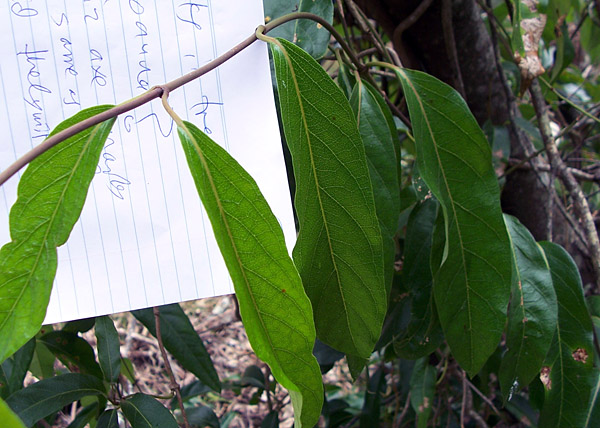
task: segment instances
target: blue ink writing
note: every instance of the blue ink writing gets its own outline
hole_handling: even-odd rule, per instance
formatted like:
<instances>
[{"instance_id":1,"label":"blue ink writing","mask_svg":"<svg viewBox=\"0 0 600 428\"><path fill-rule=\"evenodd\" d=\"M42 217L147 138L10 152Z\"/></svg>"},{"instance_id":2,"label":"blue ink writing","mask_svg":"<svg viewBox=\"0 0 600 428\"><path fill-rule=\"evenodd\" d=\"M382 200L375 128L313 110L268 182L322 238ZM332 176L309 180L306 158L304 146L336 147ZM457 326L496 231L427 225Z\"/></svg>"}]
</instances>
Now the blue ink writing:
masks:
<instances>
[{"instance_id":1,"label":"blue ink writing","mask_svg":"<svg viewBox=\"0 0 600 428\"><path fill-rule=\"evenodd\" d=\"M208 5L198 3L190 2L186 2L182 3L178 6L178 9L184 9L184 12L177 12L177 18L183 22L191 24L198 30L203 30L196 20L197 18L196 14L203 8L207 8Z\"/></svg>"},{"instance_id":2,"label":"blue ink writing","mask_svg":"<svg viewBox=\"0 0 600 428\"><path fill-rule=\"evenodd\" d=\"M200 110L193 113L197 116L201 116L203 121L204 131L207 134L212 134L212 130L208 126L208 118L207 120L209 106L213 105L217 105L221 106L224 104L220 102L210 102L206 95L202 95L202 101L199 103L193 105L189 110L200 109Z\"/></svg>"}]
</instances>

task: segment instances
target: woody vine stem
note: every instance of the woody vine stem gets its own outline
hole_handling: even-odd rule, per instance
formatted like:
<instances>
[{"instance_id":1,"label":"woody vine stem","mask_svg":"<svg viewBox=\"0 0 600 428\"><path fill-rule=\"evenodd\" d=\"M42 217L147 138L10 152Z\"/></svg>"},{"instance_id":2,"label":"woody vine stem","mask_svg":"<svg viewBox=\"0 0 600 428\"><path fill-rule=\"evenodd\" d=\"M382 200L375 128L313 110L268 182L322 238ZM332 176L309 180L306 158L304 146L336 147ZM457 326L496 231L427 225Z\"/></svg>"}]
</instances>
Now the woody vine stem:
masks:
<instances>
[{"instance_id":1,"label":"woody vine stem","mask_svg":"<svg viewBox=\"0 0 600 428\"><path fill-rule=\"evenodd\" d=\"M84 120L51 136L18 159L6 169L0 173L0 187L26 165L48 150L84 130L134 109L162 96L165 91L171 92L211 71L224 63L258 40L255 32L231 49L210 62L199 68L172 81L154 87L142 94L101 113ZM297 12L277 18L263 26L258 27L265 33L287 22L299 19L309 19L317 22L329 31L335 38L354 64L359 70L364 71L364 67L343 38L333 27L329 22L317 15L303 12Z\"/></svg>"}]
</instances>

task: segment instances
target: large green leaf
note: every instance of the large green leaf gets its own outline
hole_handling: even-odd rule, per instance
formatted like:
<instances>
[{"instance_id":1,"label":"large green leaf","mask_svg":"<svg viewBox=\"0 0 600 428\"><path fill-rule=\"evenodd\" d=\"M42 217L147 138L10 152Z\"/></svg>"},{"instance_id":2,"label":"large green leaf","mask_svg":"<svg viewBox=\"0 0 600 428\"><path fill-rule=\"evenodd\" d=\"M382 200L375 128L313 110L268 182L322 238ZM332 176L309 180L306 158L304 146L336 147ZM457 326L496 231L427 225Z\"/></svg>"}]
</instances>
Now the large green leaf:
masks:
<instances>
[{"instance_id":1,"label":"large green leaf","mask_svg":"<svg viewBox=\"0 0 600 428\"><path fill-rule=\"evenodd\" d=\"M317 59L323 56L327 48L328 43L330 39L330 33L324 28L316 22L308 19L298 19L280 26L271 31L269 35L275 37L281 37L295 43ZM308 12L320 16L331 23L333 18L333 3L328 0L301 0L297 1L281 0L264 0L265 18L265 22L269 22L274 19L295 12Z\"/></svg>"},{"instance_id":2,"label":"large green leaf","mask_svg":"<svg viewBox=\"0 0 600 428\"><path fill-rule=\"evenodd\" d=\"M25 426L21 420L19 419L2 399L0 399L0 421L2 421L4 428L25 428Z\"/></svg>"},{"instance_id":3,"label":"large green leaf","mask_svg":"<svg viewBox=\"0 0 600 428\"><path fill-rule=\"evenodd\" d=\"M312 302L318 337L325 343L345 353L364 358L369 357L379 336L387 306L387 298L383 267L383 247L365 153L354 115L346 98L318 63L298 47L282 39L276 39L271 45L277 80L282 119L286 140L291 152L296 183L295 206L299 222L299 234L293 255L307 293Z\"/></svg>"},{"instance_id":4,"label":"large green leaf","mask_svg":"<svg viewBox=\"0 0 600 428\"><path fill-rule=\"evenodd\" d=\"M396 69L406 97L416 142L418 167L421 176L442 207L445 223L445 245L441 264L434 274L434 293L439 317L447 342L460 365L472 376L481 368L500 340L506 320L506 312L510 294L511 272L510 244L500 207L499 189L492 165L490 147L465 102L455 90L433 77L417 71Z\"/></svg>"},{"instance_id":5,"label":"large green leaf","mask_svg":"<svg viewBox=\"0 0 600 428\"><path fill-rule=\"evenodd\" d=\"M120 343L118 333L112 320L108 315L96 318L95 326L95 333L97 340L98 358L105 380L109 382L117 382L120 374L121 366Z\"/></svg>"},{"instance_id":6,"label":"large green leaf","mask_svg":"<svg viewBox=\"0 0 600 428\"><path fill-rule=\"evenodd\" d=\"M534 377L539 373L552 341L556 326L558 308L551 275L543 252L527 229L515 218L505 214L505 220L511 237L515 270L515 277L513 281L511 301L509 310L506 340L507 351L503 356L499 374L500 384L503 396L508 401L512 394L522 387L527 386Z\"/></svg>"},{"instance_id":7,"label":"large green leaf","mask_svg":"<svg viewBox=\"0 0 600 428\"><path fill-rule=\"evenodd\" d=\"M165 347L185 369L191 372L206 385L215 391L220 391L221 385L216 371L209 355L188 317L178 304L174 304L159 307L159 313L162 339ZM131 313L156 337L155 319L152 308L133 311Z\"/></svg>"},{"instance_id":8,"label":"large green leaf","mask_svg":"<svg viewBox=\"0 0 600 428\"><path fill-rule=\"evenodd\" d=\"M381 96L368 83L358 80L351 95L350 103L357 118L358 126L363 142L372 185L377 216L379 220L384 251L385 282L388 296L390 291L394 273L395 251L395 244L393 238L397 228L400 209L400 195L398 179L398 168L399 162L396 156L393 137L387 122L384 109L389 109L384 103L383 107L377 100L377 95Z\"/></svg>"},{"instance_id":9,"label":"large green leaf","mask_svg":"<svg viewBox=\"0 0 600 428\"><path fill-rule=\"evenodd\" d=\"M580 427L585 424L586 414L597 375L593 367L594 352L593 343L592 322L584 300L582 284L577 267L567 252L560 246L547 242L539 243L545 253L550 268L558 304L558 318L555 335L542 372L544 376L546 391L544 405L540 414L539 427Z\"/></svg>"},{"instance_id":10,"label":"large green leaf","mask_svg":"<svg viewBox=\"0 0 600 428\"><path fill-rule=\"evenodd\" d=\"M240 311L249 340L258 357L268 364L279 383L289 390L295 412L295 422L297 426L312 427L317 421L321 411L323 396L322 381L318 364L312 352L315 341L315 331L310 302L305 293L298 273L287 251L283 234L278 222L254 180L228 153L190 123L182 122L178 130L192 175L204 206L209 217L218 244L232 279L240 306Z\"/></svg>"},{"instance_id":11,"label":"large green leaf","mask_svg":"<svg viewBox=\"0 0 600 428\"><path fill-rule=\"evenodd\" d=\"M600 426L600 371L596 369L595 372L595 379L594 385L589 403L585 412L585 422L583 426L585 428L592 428Z\"/></svg>"},{"instance_id":12,"label":"large green leaf","mask_svg":"<svg viewBox=\"0 0 600 428\"><path fill-rule=\"evenodd\" d=\"M401 330L395 333L394 340L394 350L399 357L410 359L414 359L426 356L435 350L443 342L443 336L435 308L435 304L432 291L432 275L430 266L427 261L432 251L432 240L434 227L438 209L437 201L430 199L417 204L410 214L406 229L406 236L404 244L404 262L402 274L402 284L405 291L403 295L407 305L406 311L410 313L407 321Z\"/></svg>"},{"instance_id":13,"label":"large green leaf","mask_svg":"<svg viewBox=\"0 0 600 428\"><path fill-rule=\"evenodd\" d=\"M433 408L433 400L435 391L436 375L436 368L430 365L428 357L423 357L416 361L413 370L410 381L411 400L411 405L417 415L417 427L422 428L426 427L430 415Z\"/></svg>"},{"instance_id":14,"label":"large green leaf","mask_svg":"<svg viewBox=\"0 0 600 428\"><path fill-rule=\"evenodd\" d=\"M123 413L133 428L178 428L178 425L171 412L153 397L142 393L138 393L122 401L121 406Z\"/></svg>"},{"instance_id":15,"label":"large green leaf","mask_svg":"<svg viewBox=\"0 0 600 428\"><path fill-rule=\"evenodd\" d=\"M119 428L119 422L118 411L115 409L111 409L109 410L105 410L99 417L95 428Z\"/></svg>"},{"instance_id":16,"label":"large green leaf","mask_svg":"<svg viewBox=\"0 0 600 428\"><path fill-rule=\"evenodd\" d=\"M94 376L76 373L70 373L40 381L29 386L11 395L6 402L21 419L27 427L31 426L39 420L59 410L63 407L83 397L97 395L105 395L105 388L103 382Z\"/></svg>"},{"instance_id":17,"label":"large green leaf","mask_svg":"<svg viewBox=\"0 0 600 428\"><path fill-rule=\"evenodd\" d=\"M105 141L114 123L113 119L81 132L48 151L31 162L21 178L18 188L18 198L10 213L10 224L11 242L3 246L0 252L0 363L12 354L39 330L44 319L57 266L57 247L64 244L80 214ZM52 135L76 123L110 108L112 106L98 106L81 111L63 122L52 131Z\"/></svg>"}]
</instances>

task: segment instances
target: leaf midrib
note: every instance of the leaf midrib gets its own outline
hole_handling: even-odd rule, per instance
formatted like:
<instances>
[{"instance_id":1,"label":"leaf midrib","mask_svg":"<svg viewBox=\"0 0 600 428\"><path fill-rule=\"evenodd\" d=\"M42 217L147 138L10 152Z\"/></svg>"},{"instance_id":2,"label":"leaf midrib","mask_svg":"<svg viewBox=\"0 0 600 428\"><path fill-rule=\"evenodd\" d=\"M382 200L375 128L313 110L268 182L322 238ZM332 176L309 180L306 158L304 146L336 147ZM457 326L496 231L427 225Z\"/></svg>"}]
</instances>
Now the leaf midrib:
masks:
<instances>
[{"instance_id":1,"label":"leaf midrib","mask_svg":"<svg viewBox=\"0 0 600 428\"><path fill-rule=\"evenodd\" d=\"M326 234L330 255L337 281L336 282L344 309L344 314L347 326L350 326L349 313L346 301L341 284L341 280L338 266L335 259L331 237L321 195L322 190L319 184L314 158L310 135L299 86L291 59L283 45L275 38L274 43L280 50L286 61L293 81L294 87L298 100L298 104L301 111L301 116L304 132L306 137L309 154L312 173L314 178L317 198ZM347 329L355 348L357 349L356 339L351 328Z\"/></svg>"},{"instance_id":2,"label":"leaf midrib","mask_svg":"<svg viewBox=\"0 0 600 428\"><path fill-rule=\"evenodd\" d=\"M402 75L404 81L410 86L423 114L423 118L427 126L431 138L434 144L433 145L440 170L447 193L450 200L453 213L453 217L456 227L460 245L460 250L462 265L464 273L466 286L467 311L468 315L469 327L467 336L470 344L469 348L471 369L473 365L474 358L472 342L472 319L470 297L470 287L467 272L465 254L464 255L462 234L459 223L453 199L438 149L436 139L421 99L416 89L413 85L412 82L401 69L396 70Z\"/></svg>"},{"instance_id":3,"label":"leaf midrib","mask_svg":"<svg viewBox=\"0 0 600 428\"><path fill-rule=\"evenodd\" d=\"M57 212L63 201L68 188L90 144L104 123L102 123L93 128L84 146L84 149L80 152L74 167L72 169L72 173L68 176L67 181L61 193L52 215L48 221L48 226L43 238L43 242L46 242L53 224L57 216ZM25 291L35 273L42 254L47 247L45 245L41 245L36 257L33 267L30 271L25 283L10 309L7 313L9 314L13 312L25 293ZM0 330L2 330L8 321L10 317L6 316L0 323ZM77 141L72 141L74 145ZM57 250L55 246L53 250Z\"/></svg>"}]
</instances>

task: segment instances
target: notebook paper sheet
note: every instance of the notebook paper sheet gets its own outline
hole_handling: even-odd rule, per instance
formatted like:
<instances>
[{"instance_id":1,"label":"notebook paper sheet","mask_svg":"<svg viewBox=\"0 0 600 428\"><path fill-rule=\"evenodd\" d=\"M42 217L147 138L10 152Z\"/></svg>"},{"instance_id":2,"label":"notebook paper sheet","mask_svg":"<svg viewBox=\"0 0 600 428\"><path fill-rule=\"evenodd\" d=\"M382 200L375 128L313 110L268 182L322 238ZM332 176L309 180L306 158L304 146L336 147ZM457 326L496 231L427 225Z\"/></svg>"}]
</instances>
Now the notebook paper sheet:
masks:
<instances>
[{"instance_id":1,"label":"notebook paper sheet","mask_svg":"<svg viewBox=\"0 0 600 428\"><path fill-rule=\"evenodd\" d=\"M0 145L0 171L44 139L55 126L81 109L100 104L117 104L200 67L249 36L264 19L261 0L152 1L148 0L26 1L5 0L0 10L0 123L5 135ZM164 112L159 99L119 117L106 143L80 219L65 246L58 248L58 269L45 322L51 323L230 293L234 290L191 177L172 119ZM169 103L181 117L192 122L222 146L254 177L282 226L289 249L294 244L295 232L275 108L266 45L259 41L217 69L169 95ZM17 176L0 188L0 245L10 241L8 211L16 199Z\"/></svg>"}]
</instances>

